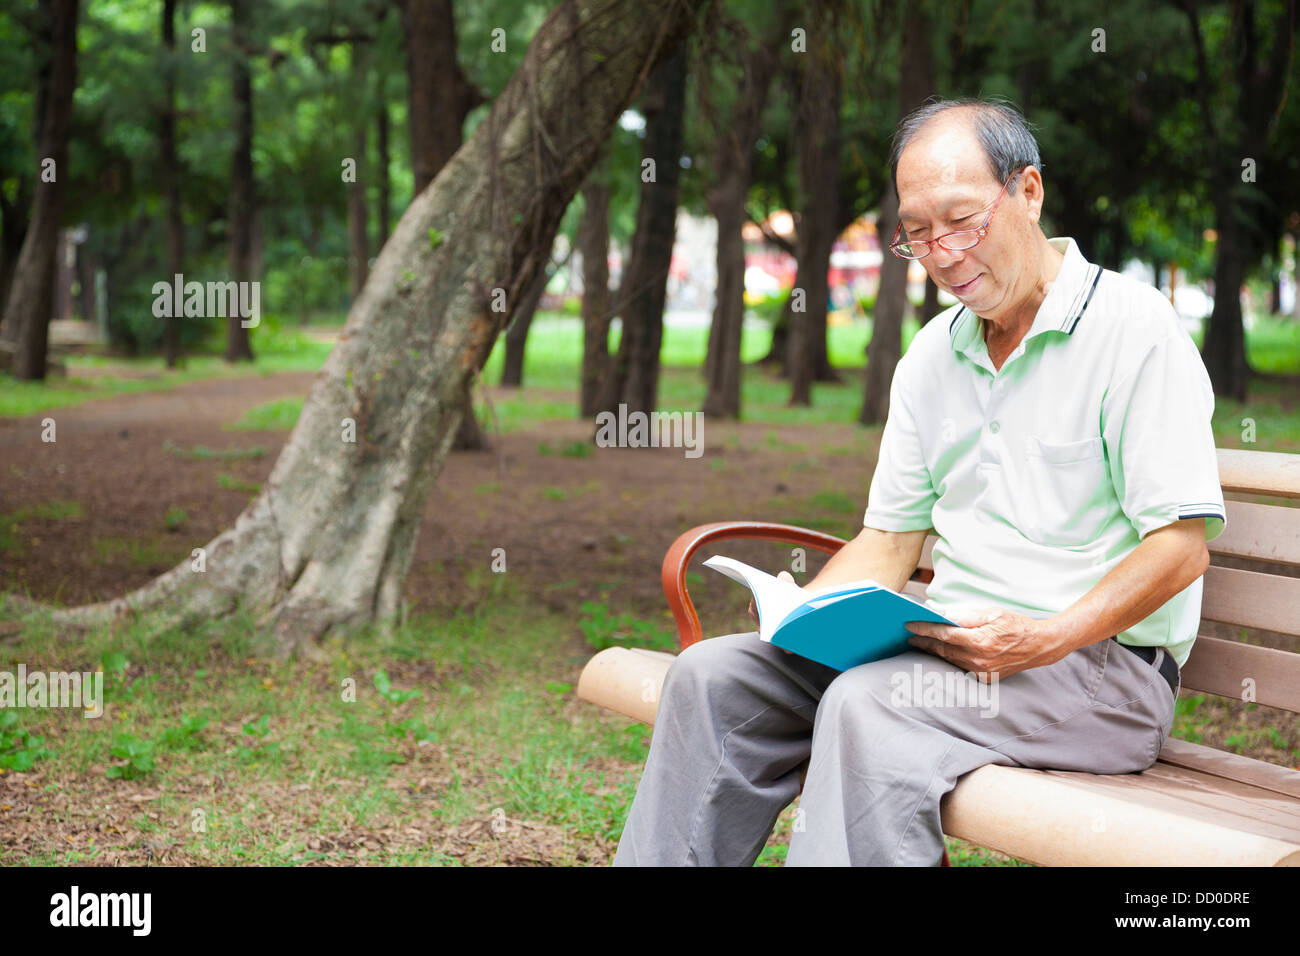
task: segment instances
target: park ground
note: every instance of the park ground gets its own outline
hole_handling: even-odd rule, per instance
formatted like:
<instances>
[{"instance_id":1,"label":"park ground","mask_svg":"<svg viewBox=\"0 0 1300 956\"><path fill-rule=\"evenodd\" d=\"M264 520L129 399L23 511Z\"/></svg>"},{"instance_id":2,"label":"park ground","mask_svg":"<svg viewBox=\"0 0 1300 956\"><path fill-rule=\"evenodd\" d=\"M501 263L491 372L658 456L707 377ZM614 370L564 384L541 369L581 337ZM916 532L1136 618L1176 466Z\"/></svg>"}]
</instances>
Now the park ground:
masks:
<instances>
[{"instance_id":1,"label":"park ground","mask_svg":"<svg viewBox=\"0 0 1300 956\"><path fill-rule=\"evenodd\" d=\"M488 386L479 404L492 449L451 454L429 500L407 589L409 616L395 630L331 636L312 657L285 662L270 656L254 622L241 616L180 632L141 620L76 636L37 623L0 623L0 669L105 671L105 716L95 719L51 709L0 714L0 864L608 864L647 752L649 729L574 698L577 675L595 649L617 643L672 649L675 635L658 582L659 562L675 535L698 523L729 518L780 520L850 537L860 524L881 430L856 425L865 330L859 325L832 329L832 359L843 366L843 385L817 385L812 409L787 409L784 384L754 366L747 369L742 423L705 422L701 457L677 449L596 448L590 425L575 420L578 330L570 321L539 319L532 334L523 390ZM170 568L231 523L266 478L329 347L330 332L278 330L253 367L231 370L206 357L168 373L155 362L73 357L67 381L0 389L0 578L8 589L63 606L114 597ZM1251 335L1251 360L1276 377L1257 382L1247 403L1218 402L1214 426L1219 446L1300 452L1300 328L1259 322ZM1174 734L1293 767L1300 765L1300 730L1292 714L1183 694ZM700 408L702 333L668 330L660 404L665 411ZM708 633L749 630L743 589L698 567L689 578ZM775 544L731 543L721 550L755 564L787 565L789 550ZM782 863L795 809L785 810L758 864ZM1015 861L953 840L949 848L958 865L1003 865ZM745 339L747 361L761 355L767 344L759 331ZM39 441L46 418L55 419L56 442ZM499 345L483 379L499 376ZM503 549L505 571L493 571L494 549Z\"/></svg>"}]
</instances>

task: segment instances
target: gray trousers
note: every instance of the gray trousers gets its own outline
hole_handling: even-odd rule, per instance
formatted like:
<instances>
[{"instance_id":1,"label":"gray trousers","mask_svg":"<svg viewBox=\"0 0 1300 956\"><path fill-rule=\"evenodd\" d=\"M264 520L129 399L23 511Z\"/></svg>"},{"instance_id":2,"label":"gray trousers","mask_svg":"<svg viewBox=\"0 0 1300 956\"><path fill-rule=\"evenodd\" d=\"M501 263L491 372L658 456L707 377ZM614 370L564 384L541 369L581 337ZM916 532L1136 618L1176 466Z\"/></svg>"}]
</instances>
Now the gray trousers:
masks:
<instances>
[{"instance_id":1,"label":"gray trousers","mask_svg":"<svg viewBox=\"0 0 1300 956\"><path fill-rule=\"evenodd\" d=\"M943 659L917 650L841 672L766 644L753 632L703 639L682 652L667 671L645 768L614 858L614 865L753 865L781 813L800 793L799 766L811 758L785 865L939 865L944 850L939 802L963 774L987 764L1109 773L1139 772L1153 765L1173 723L1174 697L1158 670L1163 649L1151 664L1109 639L1076 650L1054 664L1019 672L979 690L973 677Z\"/></svg>"}]
</instances>

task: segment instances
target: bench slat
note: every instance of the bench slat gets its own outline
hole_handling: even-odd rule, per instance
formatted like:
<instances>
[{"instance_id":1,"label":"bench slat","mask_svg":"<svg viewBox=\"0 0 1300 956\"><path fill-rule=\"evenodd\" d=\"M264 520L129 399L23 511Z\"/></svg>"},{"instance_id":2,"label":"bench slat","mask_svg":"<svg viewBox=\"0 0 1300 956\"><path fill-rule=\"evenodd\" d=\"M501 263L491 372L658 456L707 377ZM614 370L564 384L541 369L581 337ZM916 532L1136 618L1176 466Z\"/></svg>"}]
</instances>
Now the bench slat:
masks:
<instances>
[{"instance_id":1,"label":"bench slat","mask_svg":"<svg viewBox=\"0 0 1300 956\"><path fill-rule=\"evenodd\" d=\"M1281 453L1219 448L1217 452L1220 482L1224 491L1292 498L1300 498L1300 455Z\"/></svg>"},{"instance_id":2,"label":"bench slat","mask_svg":"<svg viewBox=\"0 0 1300 956\"><path fill-rule=\"evenodd\" d=\"M1212 566L1205 572L1201 614L1202 619L1246 627L1258 628L1290 635L1300 635L1300 579L1238 569Z\"/></svg>"},{"instance_id":3,"label":"bench slat","mask_svg":"<svg viewBox=\"0 0 1300 956\"><path fill-rule=\"evenodd\" d=\"M1101 775L989 765L963 776L955 788L942 798L941 811L944 833L1041 865L1123 866L1140 865L1300 865L1300 832L1189 803L1183 797L1184 786L1167 780L1152 789L1142 789L1123 783L1146 774Z\"/></svg>"},{"instance_id":4,"label":"bench slat","mask_svg":"<svg viewBox=\"0 0 1300 956\"><path fill-rule=\"evenodd\" d=\"M1228 519L1221 534L1207 544L1209 551L1214 554L1300 566L1300 508L1292 508L1248 502L1228 501L1226 505ZM931 533L926 539L918 567L927 570L934 570L932 551L938 537Z\"/></svg>"},{"instance_id":5,"label":"bench slat","mask_svg":"<svg viewBox=\"0 0 1300 956\"><path fill-rule=\"evenodd\" d=\"M1239 700L1244 690L1243 679L1250 678L1254 680L1255 703L1300 714L1300 654L1228 640L1199 635L1190 656L1181 672L1183 689ZM927 584L908 580L902 592L921 600L926 597ZM1211 568L1210 571L1222 571L1240 574L1257 574L1253 572L1239 572L1232 569ZM1300 579L1282 579L1267 575L1256 576L1275 581L1293 580L1300 585ZM1271 618L1269 623L1279 623Z\"/></svg>"},{"instance_id":6,"label":"bench slat","mask_svg":"<svg viewBox=\"0 0 1300 956\"><path fill-rule=\"evenodd\" d=\"M1226 779L1243 781L1266 790L1300 800L1300 775L1297 771L1249 757L1171 737L1166 739L1159 756L1160 762L1195 770Z\"/></svg>"},{"instance_id":7,"label":"bench slat","mask_svg":"<svg viewBox=\"0 0 1300 956\"><path fill-rule=\"evenodd\" d=\"M1226 501L1227 521L1221 534L1206 545L1212 554L1216 554L1300 566L1300 509L1235 501Z\"/></svg>"},{"instance_id":8,"label":"bench slat","mask_svg":"<svg viewBox=\"0 0 1300 956\"><path fill-rule=\"evenodd\" d=\"M1300 654L1223 639L1199 635L1181 672L1183 689L1211 694L1229 699L1240 700L1245 689L1244 680L1253 679L1255 703L1300 714Z\"/></svg>"}]
</instances>

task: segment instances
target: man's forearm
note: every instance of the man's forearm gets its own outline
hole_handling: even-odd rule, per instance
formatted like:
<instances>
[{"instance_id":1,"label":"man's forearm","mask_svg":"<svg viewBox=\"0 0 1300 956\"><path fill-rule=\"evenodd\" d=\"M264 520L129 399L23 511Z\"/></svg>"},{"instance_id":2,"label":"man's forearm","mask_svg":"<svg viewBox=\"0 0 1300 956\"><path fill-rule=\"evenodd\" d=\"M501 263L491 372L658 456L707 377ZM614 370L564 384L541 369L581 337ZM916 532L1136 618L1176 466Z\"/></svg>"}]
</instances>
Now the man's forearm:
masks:
<instances>
[{"instance_id":1,"label":"man's forearm","mask_svg":"<svg viewBox=\"0 0 1300 956\"><path fill-rule=\"evenodd\" d=\"M1204 544L1204 520L1190 519L1149 533L1134 551L1108 573L1087 593L1067 609L1043 622L1047 637L1068 652L1120 633L1146 618L1202 575L1210 562Z\"/></svg>"},{"instance_id":2,"label":"man's forearm","mask_svg":"<svg viewBox=\"0 0 1300 956\"><path fill-rule=\"evenodd\" d=\"M809 589L831 586L867 578L897 591L901 590L917 566L927 532L891 533L865 527L861 533L849 541L827 561L822 570L804 586Z\"/></svg>"}]
</instances>

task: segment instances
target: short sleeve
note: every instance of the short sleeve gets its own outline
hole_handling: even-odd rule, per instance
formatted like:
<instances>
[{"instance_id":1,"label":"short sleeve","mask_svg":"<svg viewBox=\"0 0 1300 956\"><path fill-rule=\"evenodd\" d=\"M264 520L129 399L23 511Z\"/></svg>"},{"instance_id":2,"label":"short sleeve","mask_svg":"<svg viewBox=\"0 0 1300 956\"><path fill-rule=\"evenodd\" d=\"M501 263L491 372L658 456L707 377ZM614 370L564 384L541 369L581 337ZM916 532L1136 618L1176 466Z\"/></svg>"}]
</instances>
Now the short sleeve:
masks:
<instances>
[{"instance_id":1,"label":"short sleeve","mask_svg":"<svg viewBox=\"0 0 1300 956\"><path fill-rule=\"evenodd\" d=\"M868 503L863 522L864 526L891 532L927 530L932 527L931 511L938 498L933 487L906 387L908 360L906 354L896 366L891 384L889 413L883 430L877 463L870 485Z\"/></svg>"},{"instance_id":2,"label":"short sleeve","mask_svg":"<svg viewBox=\"0 0 1300 956\"><path fill-rule=\"evenodd\" d=\"M1121 506L1142 539L1150 532L1183 519L1205 518L1206 541L1219 536L1227 522L1218 470L1216 449L1211 422L1215 400L1208 374L1191 337L1180 327L1149 347L1137 364L1124 373L1118 383L1108 389L1102 405L1102 428L1115 490Z\"/></svg>"}]
</instances>

